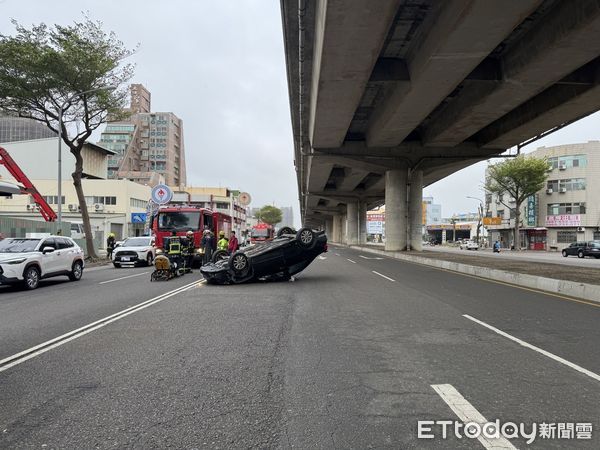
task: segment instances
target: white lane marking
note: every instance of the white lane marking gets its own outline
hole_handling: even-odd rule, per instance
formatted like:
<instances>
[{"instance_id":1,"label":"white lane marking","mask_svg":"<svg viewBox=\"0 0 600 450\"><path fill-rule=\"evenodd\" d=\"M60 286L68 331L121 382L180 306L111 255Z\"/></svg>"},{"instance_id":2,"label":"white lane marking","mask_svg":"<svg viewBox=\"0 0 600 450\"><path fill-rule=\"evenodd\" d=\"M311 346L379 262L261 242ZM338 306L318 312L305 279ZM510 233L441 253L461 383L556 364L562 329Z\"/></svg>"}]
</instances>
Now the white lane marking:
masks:
<instances>
[{"instance_id":1,"label":"white lane marking","mask_svg":"<svg viewBox=\"0 0 600 450\"><path fill-rule=\"evenodd\" d=\"M143 272L137 274L121 277L119 278L101 282L97 283L100 284L105 284L110 283L121 280L139 276L144 275L150 273L148 272Z\"/></svg>"},{"instance_id":2,"label":"white lane marking","mask_svg":"<svg viewBox=\"0 0 600 450\"><path fill-rule=\"evenodd\" d=\"M327 258L327 257L320 255L319 258L321 260L326 260Z\"/></svg>"},{"instance_id":3,"label":"white lane marking","mask_svg":"<svg viewBox=\"0 0 600 450\"><path fill-rule=\"evenodd\" d=\"M354 264L356 264L356 262L348 258L347 259L348 261Z\"/></svg>"},{"instance_id":4,"label":"white lane marking","mask_svg":"<svg viewBox=\"0 0 600 450\"><path fill-rule=\"evenodd\" d=\"M600 375L597 374L578 365L564 359L547 351L526 342L505 332L486 323L471 316L465 314L464 317L485 327L493 331L498 334L516 342L521 345L544 355L556 361L580 372L600 382Z\"/></svg>"},{"instance_id":5,"label":"white lane marking","mask_svg":"<svg viewBox=\"0 0 600 450\"><path fill-rule=\"evenodd\" d=\"M381 257L368 257L363 255L359 255L359 257L364 259L371 260L382 260L385 258Z\"/></svg>"},{"instance_id":6,"label":"white lane marking","mask_svg":"<svg viewBox=\"0 0 600 450\"><path fill-rule=\"evenodd\" d=\"M336 256L340 256L340 254L339 253L335 253Z\"/></svg>"},{"instance_id":7,"label":"white lane marking","mask_svg":"<svg viewBox=\"0 0 600 450\"><path fill-rule=\"evenodd\" d=\"M0 360L0 372L4 371L55 348L105 326L122 318L146 308L178 294L200 285L204 280L198 280L191 283L165 293L116 313L67 333L8 357Z\"/></svg>"},{"instance_id":8,"label":"white lane marking","mask_svg":"<svg viewBox=\"0 0 600 450\"><path fill-rule=\"evenodd\" d=\"M376 271L372 271L373 273L390 281L395 282L395 280L380 273Z\"/></svg>"},{"instance_id":9,"label":"white lane marking","mask_svg":"<svg viewBox=\"0 0 600 450\"><path fill-rule=\"evenodd\" d=\"M475 422L481 425L487 424L488 420L472 405L450 384L431 385L431 386L463 423ZM506 438L501 437L493 439L485 437L482 432L477 438L486 449L517 449Z\"/></svg>"}]
</instances>

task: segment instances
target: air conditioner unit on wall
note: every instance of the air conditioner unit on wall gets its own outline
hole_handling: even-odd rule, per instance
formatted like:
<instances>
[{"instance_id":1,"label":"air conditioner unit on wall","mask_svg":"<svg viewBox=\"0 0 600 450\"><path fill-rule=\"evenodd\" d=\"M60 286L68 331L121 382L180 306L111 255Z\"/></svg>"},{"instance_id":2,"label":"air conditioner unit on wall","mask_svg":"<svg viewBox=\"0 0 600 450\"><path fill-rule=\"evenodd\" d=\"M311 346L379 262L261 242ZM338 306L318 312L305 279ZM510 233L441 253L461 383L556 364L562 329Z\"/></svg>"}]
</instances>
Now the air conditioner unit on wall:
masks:
<instances>
[{"instance_id":1,"label":"air conditioner unit on wall","mask_svg":"<svg viewBox=\"0 0 600 450\"><path fill-rule=\"evenodd\" d=\"M97 211L103 211L104 209L104 205L99 203L95 203L94 206L94 210Z\"/></svg>"},{"instance_id":2,"label":"air conditioner unit on wall","mask_svg":"<svg viewBox=\"0 0 600 450\"><path fill-rule=\"evenodd\" d=\"M567 166L566 168L566 164L562 163L560 164L559 165L559 170L566 170Z\"/></svg>"},{"instance_id":3,"label":"air conditioner unit on wall","mask_svg":"<svg viewBox=\"0 0 600 450\"><path fill-rule=\"evenodd\" d=\"M78 209L78 205L76 204L69 204L68 206L68 210L71 211L77 211Z\"/></svg>"},{"instance_id":4,"label":"air conditioner unit on wall","mask_svg":"<svg viewBox=\"0 0 600 450\"><path fill-rule=\"evenodd\" d=\"M577 227L577 232L583 232L585 231L585 227Z\"/></svg>"},{"instance_id":5,"label":"air conditioner unit on wall","mask_svg":"<svg viewBox=\"0 0 600 450\"><path fill-rule=\"evenodd\" d=\"M566 193L567 191L567 189L563 187L564 188L560 188L560 193Z\"/></svg>"},{"instance_id":6,"label":"air conditioner unit on wall","mask_svg":"<svg viewBox=\"0 0 600 450\"><path fill-rule=\"evenodd\" d=\"M552 188L548 188L546 191L547 194L551 194L553 193L553 189Z\"/></svg>"}]
</instances>

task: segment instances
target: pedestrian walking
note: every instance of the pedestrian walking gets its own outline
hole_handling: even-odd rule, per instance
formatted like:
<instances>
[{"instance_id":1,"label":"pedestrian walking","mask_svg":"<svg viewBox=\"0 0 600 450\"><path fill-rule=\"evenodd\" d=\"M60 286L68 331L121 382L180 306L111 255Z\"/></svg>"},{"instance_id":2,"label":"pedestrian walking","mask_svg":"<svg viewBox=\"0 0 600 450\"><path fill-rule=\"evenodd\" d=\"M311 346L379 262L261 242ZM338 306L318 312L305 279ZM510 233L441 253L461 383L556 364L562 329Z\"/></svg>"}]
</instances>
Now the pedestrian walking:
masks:
<instances>
[{"instance_id":1,"label":"pedestrian walking","mask_svg":"<svg viewBox=\"0 0 600 450\"><path fill-rule=\"evenodd\" d=\"M239 242L236 236L236 235L235 231L231 231L231 233L228 245L228 250L230 254L232 254L239 249Z\"/></svg>"}]
</instances>

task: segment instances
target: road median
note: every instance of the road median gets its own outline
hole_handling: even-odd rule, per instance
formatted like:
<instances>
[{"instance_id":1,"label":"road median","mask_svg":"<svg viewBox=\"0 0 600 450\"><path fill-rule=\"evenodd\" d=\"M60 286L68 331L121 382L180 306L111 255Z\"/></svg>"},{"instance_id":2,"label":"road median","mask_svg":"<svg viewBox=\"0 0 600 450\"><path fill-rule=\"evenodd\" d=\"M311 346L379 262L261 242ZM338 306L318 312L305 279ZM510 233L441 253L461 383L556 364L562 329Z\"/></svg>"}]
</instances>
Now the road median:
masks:
<instances>
[{"instance_id":1,"label":"road median","mask_svg":"<svg viewBox=\"0 0 600 450\"><path fill-rule=\"evenodd\" d=\"M509 284L594 302L600 304L600 272L596 269L569 267L559 264L506 261L508 260L495 261L488 258L475 257L467 263L463 262L468 256L461 257L457 255L441 253L426 252L415 254L417 252L391 252L368 246L350 246L350 248L370 253L465 274ZM496 268L498 264L507 265L509 270ZM539 273L550 273L557 276L544 276Z\"/></svg>"}]
</instances>

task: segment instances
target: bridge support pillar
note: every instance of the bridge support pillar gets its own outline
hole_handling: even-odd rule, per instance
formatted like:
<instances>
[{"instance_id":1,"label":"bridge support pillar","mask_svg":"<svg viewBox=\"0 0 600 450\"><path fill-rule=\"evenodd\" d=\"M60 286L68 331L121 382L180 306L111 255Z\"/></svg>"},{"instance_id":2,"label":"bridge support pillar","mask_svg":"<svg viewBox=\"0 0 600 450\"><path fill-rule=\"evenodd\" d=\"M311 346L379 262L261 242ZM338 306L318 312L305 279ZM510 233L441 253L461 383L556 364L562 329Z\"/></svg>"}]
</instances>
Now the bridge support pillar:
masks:
<instances>
[{"instance_id":1,"label":"bridge support pillar","mask_svg":"<svg viewBox=\"0 0 600 450\"><path fill-rule=\"evenodd\" d=\"M333 230L332 231L332 242L338 243L342 243L342 219L340 215L337 215L333 217L332 225Z\"/></svg>"},{"instance_id":2,"label":"bridge support pillar","mask_svg":"<svg viewBox=\"0 0 600 450\"><path fill-rule=\"evenodd\" d=\"M340 243L345 244L347 244L347 214L342 214L340 217Z\"/></svg>"},{"instance_id":3,"label":"bridge support pillar","mask_svg":"<svg viewBox=\"0 0 600 450\"><path fill-rule=\"evenodd\" d=\"M358 202L348 202L347 205L346 223L347 227L347 245L357 245L359 237L359 213Z\"/></svg>"},{"instance_id":4,"label":"bridge support pillar","mask_svg":"<svg viewBox=\"0 0 600 450\"><path fill-rule=\"evenodd\" d=\"M423 228L422 211L422 198L423 176L422 170L413 170L410 179L409 202L408 208L409 214L409 233L410 239L409 246L411 250L422 251L422 232Z\"/></svg>"},{"instance_id":5,"label":"bridge support pillar","mask_svg":"<svg viewBox=\"0 0 600 450\"><path fill-rule=\"evenodd\" d=\"M406 250L407 244L407 170L390 170L385 172L385 199L386 225L385 234L386 238L385 247L385 251L401 251Z\"/></svg>"},{"instance_id":6,"label":"bridge support pillar","mask_svg":"<svg viewBox=\"0 0 600 450\"><path fill-rule=\"evenodd\" d=\"M325 233L328 238L329 242L333 240L333 223L334 219L333 218L329 218L325 220Z\"/></svg>"},{"instance_id":7,"label":"bridge support pillar","mask_svg":"<svg viewBox=\"0 0 600 450\"><path fill-rule=\"evenodd\" d=\"M366 227L367 223L367 205L365 201L361 201L359 204L359 245L365 245L367 242L367 231Z\"/></svg>"}]
</instances>

